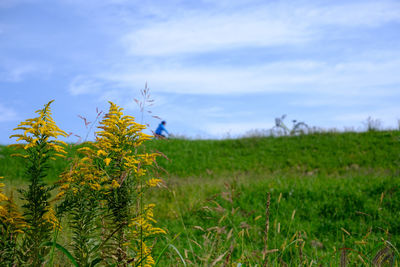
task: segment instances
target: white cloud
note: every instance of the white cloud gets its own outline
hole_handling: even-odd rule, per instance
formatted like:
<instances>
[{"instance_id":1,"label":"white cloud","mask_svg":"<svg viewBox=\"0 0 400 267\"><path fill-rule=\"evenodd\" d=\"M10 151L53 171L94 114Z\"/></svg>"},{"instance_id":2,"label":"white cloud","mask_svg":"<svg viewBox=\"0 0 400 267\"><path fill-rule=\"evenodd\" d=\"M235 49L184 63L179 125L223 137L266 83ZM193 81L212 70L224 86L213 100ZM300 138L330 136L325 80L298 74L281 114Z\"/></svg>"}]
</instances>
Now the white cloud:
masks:
<instances>
[{"instance_id":1,"label":"white cloud","mask_svg":"<svg viewBox=\"0 0 400 267\"><path fill-rule=\"evenodd\" d=\"M102 86L101 82L95 80L91 78L82 76L78 76L74 78L70 84L69 88L69 92L74 96L78 95L89 94L95 94L100 92L101 90L101 86Z\"/></svg>"},{"instance_id":2,"label":"white cloud","mask_svg":"<svg viewBox=\"0 0 400 267\"><path fill-rule=\"evenodd\" d=\"M290 21L283 21L275 20L262 12L252 12L249 14L225 14L221 15L209 14L191 14L186 17L174 19L157 24L153 24L141 29L131 32L124 37L123 41L131 54L140 55L149 55L153 56L180 53L202 52L206 51L240 47L245 46L266 46L283 44L305 42L308 38L307 30L303 28L302 23L294 23Z\"/></svg>"},{"instance_id":3,"label":"white cloud","mask_svg":"<svg viewBox=\"0 0 400 267\"><path fill-rule=\"evenodd\" d=\"M133 86L137 88L145 80L149 80L155 91L160 92L187 94L220 94L243 93L268 92L272 92L289 90L290 86L312 82L316 78L314 73L305 74L313 63L307 62L285 62L287 63L268 64L260 66L255 66L247 68L235 67L186 67L170 68L166 67L162 69L158 68L152 69L127 72L118 72L101 75L102 79L116 83L121 87L129 87ZM302 73L294 73L294 70L300 71Z\"/></svg>"},{"instance_id":4,"label":"white cloud","mask_svg":"<svg viewBox=\"0 0 400 267\"><path fill-rule=\"evenodd\" d=\"M206 67L159 67L137 70L126 71L122 70L111 73L105 73L98 76L99 80L103 80L122 88L140 88L145 80L150 82L154 91L159 92L186 94L228 94L290 92L314 92L343 95L386 94L385 89L377 90L380 86L400 84L400 77L397 72L400 60L389 58L376 63L373 58L365 61L334 63L328 63L316 61L294 61L270 63L248 67L234 66Z\"/></svg>"},{"instance_id":5,"label":"white cloud","mask_svg":"<svg viewBox=\"0 0 400 267\"><path fill-rule=\"evenodd\" d=\"M11 108L9 108L5 106L0 103L0 122L13 121L18 120L18 117L16 112Z\"/></svg>"},{"instance_id":6,"label":"white cloud","mask_svg":"<svg viewBox=\"0 0 400 267\"><path fill-rule=\"evenodd\" d=\"M336 30L342 28L365 27L376 27L388 22L400 22L400 3L388 1L345 3L336 5L322 6L301 3L296 5L292 2L288 3L276 2L263 5L256 5L251 8L242 8L233 12L218 10L187 11L185 15L174 14L162 21L150 23L143 27L133 30L121 38L130 54L144 56L162 56L174 54L207 52L211 51L242 47L264 47L280 45L295 45L330 36L331 32L326 32L325 26L336 26Z\"/></svg>"}]
</instances>

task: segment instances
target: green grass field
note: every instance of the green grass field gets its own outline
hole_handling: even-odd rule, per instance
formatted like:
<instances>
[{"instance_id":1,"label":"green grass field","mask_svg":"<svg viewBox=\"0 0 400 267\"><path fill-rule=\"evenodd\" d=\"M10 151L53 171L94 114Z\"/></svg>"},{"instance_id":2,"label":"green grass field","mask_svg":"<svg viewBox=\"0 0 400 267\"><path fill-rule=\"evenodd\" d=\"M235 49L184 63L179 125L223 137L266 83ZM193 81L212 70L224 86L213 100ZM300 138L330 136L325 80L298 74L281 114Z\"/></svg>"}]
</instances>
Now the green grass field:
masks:
<instances>
[{"instance_id":1,"label":"green grass field","mask_svg":"<svg viewBox=\"0 0 400 267\"><path fill-rule=\"evenodd\" d=\"M301 136L273 138L267 137L220 140L153 140L146 143L146 151L161 151L167 158L160 157L158 174L165 182L165 186L150 192L149 201L156 204L155 216L158 226L168 230L167 237L158 240L154 250L155 258L166 248L165 252L160 260L160 266L183 266L182 259L188 266L222 266L227 261L246 266L258 266L266 260L273 266L293 265L338 266L345 261L352 266L368 266L384 261L395 264L399 264L400 234L400 184L399 175L400 145L400 131L371 131L363 133L321 133ZM0 149L0 176L5 176L6 191L24 185L23 164L21 160L10 156L14 151L3 145ZM47 182L55 182L59 173L67 166L68 161L59 160L52 163ZM77 146L71 145L68 151L73 155Z\"/></svg>"}]
</instances>

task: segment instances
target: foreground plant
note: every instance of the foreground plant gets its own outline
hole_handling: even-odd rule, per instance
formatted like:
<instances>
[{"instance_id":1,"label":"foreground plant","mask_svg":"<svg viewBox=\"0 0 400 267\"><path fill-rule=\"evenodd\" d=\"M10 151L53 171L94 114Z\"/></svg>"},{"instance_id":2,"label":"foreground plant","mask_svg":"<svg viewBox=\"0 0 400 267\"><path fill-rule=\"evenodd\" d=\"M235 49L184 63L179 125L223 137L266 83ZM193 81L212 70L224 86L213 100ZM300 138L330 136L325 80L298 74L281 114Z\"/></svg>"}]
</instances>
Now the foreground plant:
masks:
<instances>
[{"instance_id":1,"label":"foreground plant","mask_svg":"<svg viewBox=\"0 0 400 267\"><path fill-rule=\"evenodd\" d=\"M61 190L58 197L64 197L64 203L60 208L71 216L70 226L74 229L73 236L74 256L77 261L84 266L100 259L108 264L115 264L122 266L143 264L147 266L153 264L151 256L151 247L147 240L165 231L151 226L154 221L151 210L153 206L144 206L143 195L147 189L156 185L162 180L154 179L146 180L147 168L153 164L157 154L139 153L137 149L147 140L152 137L143 133L145 126L135 122L134 118L130 116L124 116L120 107L110 102L110 109L101 122L97 134L96 141L78 150L83 154L83 158L77 159L69 171L63 175Z\"/></svg>"},{"instance_id":2,"label":"foreground plant","mask_svg":"<svg viewBox=\"0 0 400 267\"><path fill-rule=\"evenodd\" d=\"M23 230L24 234L22 240L22 261L33 266L41 266L49 250L48 248L42 245L45 241L49 241L51 234L55 227L58 227L58 221L50 204L50 191L55 187L47 185L44 181L47 174L49 160L59 157L64 157L66 153L63 147L65 143L56 139L60 136L68 136L65 132L58 128L51 116L50 105L53 101L50 101L41 109L37 111L38 117L21 122L15 130L20 130L25 131L21 134L17 134L10 136L18 139L15 141L24 141L24 144L20 144L12 145L23 149L23 154L15 154L25 159L26 163L26 177L29 181L29 185L28 189L20 189L19 191L24 202L22 206L23 210L23 215L26 226Z\"/></svg>"},{"instance_id":3,"label":"foreground plant","mask_svg":"<svg viewBox=\"0 0 400 267\"><path fill-rule=\"evenodd\" d=\"M148 140L152 137L141 132L145 129L145 126L135 122L133 117L129 116L124 116L121 108L110 102L110 111L100 123L100 127L101 131L97 132L98 136L96 144L97 152L102 157L105 164L105 169L108 179L105 183L111 186L109 193L104 195L107 202L107 209L111 223L107 225L109 231L117 231L112 240L113 245L117 250L111 254L120 262L125 262L129 260L128 257L126 243L128 242L127 231L131 220L135 217L139 216L143 213L142 196L145 184L144 177L146 173L146 166L150 165L155 161L156 154L138 154L137 149L144 141Z\"/></svg>"}]
</instances>

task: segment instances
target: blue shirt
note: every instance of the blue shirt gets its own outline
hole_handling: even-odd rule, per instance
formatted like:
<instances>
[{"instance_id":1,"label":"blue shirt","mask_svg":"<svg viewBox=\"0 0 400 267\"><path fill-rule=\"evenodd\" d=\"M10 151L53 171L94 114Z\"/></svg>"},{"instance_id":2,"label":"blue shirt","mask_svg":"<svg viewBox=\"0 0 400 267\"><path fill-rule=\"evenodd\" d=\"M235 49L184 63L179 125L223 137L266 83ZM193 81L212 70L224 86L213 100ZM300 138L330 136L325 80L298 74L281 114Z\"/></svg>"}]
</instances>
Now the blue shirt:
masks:
<instances>
[{"instance_id":1,"label":"blue shirt","mask_svg":"<svg viewBox=\"0 0 400 267\"><path fill-rule=\"evenodd\" d=\"M163 130L164 131L168 134L169 134L168 132L162 123L160 123L157 128L155 132L157 135L162 135Z\"/></svg>"}]
</instances>

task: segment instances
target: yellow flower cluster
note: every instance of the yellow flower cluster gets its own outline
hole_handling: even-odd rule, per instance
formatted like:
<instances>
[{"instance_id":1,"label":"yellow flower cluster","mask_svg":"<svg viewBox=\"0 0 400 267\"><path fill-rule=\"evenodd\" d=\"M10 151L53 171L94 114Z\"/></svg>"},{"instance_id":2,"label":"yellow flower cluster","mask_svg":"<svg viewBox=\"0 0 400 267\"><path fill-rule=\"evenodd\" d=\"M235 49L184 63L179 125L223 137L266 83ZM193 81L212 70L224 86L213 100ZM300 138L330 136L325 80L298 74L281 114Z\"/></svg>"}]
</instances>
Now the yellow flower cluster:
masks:
<instances>
[{"instance_id":1,"label":"yellow flower cluster","mask_svg":"<svg viewBox=\"0 0 400 267\"><path fill-rule=\"evenodd\" d=\"M50 105L54 100L52 100L46 104L44 108L36 111L39 115L38 117L21 122L15 130L22 130L25 132L23 134L19 134L11 135L10 138L14 137L18 139L15 141L25 141L27 144L22 144L10 145L13 146L22 147L26 150L39 144L46 142L51 150L55 152L53 156L65 157L66 153L63 146L67 145L63 142L56 139L60 136L66 137L67 133L61 130L55 123L51 116ZM16 154L19 156L25 157L27 156Z\"/></svg>"},{"instance_id":2,"label":"yellow flower cluster","mask_svg":"<svg viewBox=\"0 0 400 267\"><path fill-rule=\"evenodd\" d=\"M112 180L112 184L111 184L113 188L117 188L121 185L114 179Z\"/></svg>"},{"instance_id":3,"label":"yellow flower cluster","mask_svg":"<svg viewBox=\"0 0 400 267\"><path fill-rule=\"evenodd\" d=\"M72 166L68 171L61 174L61 179L60 183L59 192L56 197L56 199L60 199L62 197L68 192L72 192L74 195L80 192L86 188L91 190L98 191L102 189L101 185L108 178L103 178L101 170L94 167L93 160L89 155L94 152L88 147L83 147L78 150L79 152L83 152L86 156L80 160L76 159Z\"/></svg>"},{"instance_id":4,"label":"yellow flower cluster","mask_svg":"<svg viewBox=\"0 0 400 267\"><path fill-rule=\"evenodd\" d=\"M147 246L145 242L140 242L139 246L135 247L134 250L136 253L137 257L135 260L136 262L140 262L144 257L145 259L143 262L143 267L151 267L155 265L155 262L151 254L152 250L151 248Z\"/></svg>"},{"instance_id":5,"label":"yellow flower cluster","mask_svg":"<svg viewBox=\"0 0 400 267\"><path fill-rule=\"evenodd\" d=\"M17 208L12 199L12 198L13 197L9 198L5 195L3 193L1 188L5 186L4 183L0 183L0 220L2 224L7 226L7 231L11 234L23 233L23 229L27 227L23 217L20 212L18 212ZM5 177L0 177L1 180Z\"/></svg>"},{"instance_id":6,"label":"yellow flower cluster","mask_svg":"<svg viewBox=\"0 0 400 267\"><path fill-rule=\"evenodd\" d=\"M154 225L152 224L157 222L154 218L153 210L155 206L155 204L150 204L146 206L145 207L143 213L133 219L129 225L132 229L132 233L131 234L134 239L138 239L141 235L144 238L155 235L160 234L166 234L166 231L160 228L152 226Z\"/></svg>"},{"instance_id":7,"label":"yellow flower cluster","mask_svg":"<svg viewBox=\"0 0 400 267\"><path fill-rule=\"evenodd\" d=\"M154 153L148 154L150 153L146 153L145 154L141 154L137 155L137 156L140 160L143 165L152 165L155 161L157 156L159 156L159 154L158 153Z\"/></svg>"},{"instance_id":8,"label":"yellow flower cluster","mask_svg":"<svg viewBox=\"0 0 400 267\"><path fill-rule=\"evenodd\" d=\"M4 201L7 201L8 199L8 197L7 196L3 194L2 189L5 185L4 183L0 183L0 203ZM2 217L7 218L7 212L5 208L1 205L0 206L0 217L2 218L4 218ZM2 179L5 177L0 177L0 179Z\"/></svg>"},{"instance_id":9,"label":"yellow flower cluster","mask_svg":"<svg viewBox=\"0 0 400 267\"><path fill-rule=\"evenodd\" d=\"M47 211L43 216L43 219L53 225L53 229L56 229L61 230L62 228L55 214L55 212L53 208L51 207L49 207Z\"/></svg>"},{"instance_id":10,"label":"yellow flower cluster","mask_svg":"<svg viewBox=\"0 0 400 267\"><path fill-rule=\"evenodd\" d=\"M146 184L150 187L155 187L159 185L162 181L161 179L151 178L153 179L151 179L147 181L146 180Z\"/></svg>"},{"instance_id":11,"label":"yellow flower cluster","mask_svg":"<svg viewBox=\"0 0 400 267\"><path fill-rule=\"evenodd\" d=\"M148 154L150 153L135 155L135 149L146 140L150 139L151 136L141 133L145 126L135 122L133 117L129 116L123 116L122 109L110 101L110 109L101 122L99 128L103 130L97 132L96 142L92 143L85 147L78 149L78 152L83 153L84 157L76 161L70 170L62 175L62 185L56 198L61 198L68 191L72 190L78 193L86 184L91 190L102 191L107 194L112 190L121 186L125 177L133 173L138 178L146 174L146 169L142 167L153 164L158 154ZM148 181L148 186L155 186L161 181L155 180Z\"/></svg>"},{"instance_id":12,"label":"yellow flower cluster","mask_svg":"<svg viewBox=\"0 0 400 267\"><path fill-rule=\"evenodd\" d=\"M111 159L109 158L105 158L104 161L107 167L108 165L109 167L109 165L111 161Z\"/></svg>"},{"instance_id":13,"label":"yellow flower cluster","mask_svg":"<svg viewBox=\"0 0 400 267\"><path fill-rule=\"evenodd\" d=\"M146 258L144 266L149 267L153 266L155 264L154 260L151 255L152 248L147 246L145 242L144 242L148 237L160 234L166 234L166 231L160 228L152 226L155 222L154 217L153 210L155 206L154 204L150 204L144 207L144 212L132 220L129 226L131 229L131 238L138 241L139 245L132 247L135 252L137 253L138 257L137 262L144 258Z\"/></svg>"},{"instance_id":14,"label":"yellow flower cluster","mask_svg":"<svg viewBox=\"0 0 400 267\"><path fill-rule=\"evenodd\" d=\"M0 202L3 201L4 201L8 200L7 196L3 194L1 187L2 189L5 185L4 183L0 183ZM2 179L5 177L0 177L0 179Z\"/></svg>"},{"instance_id":15,"label":"yellow flower cluster","mask_svg":"<svg viewBox=\"0 0 400 267\"><path fill-rule=\"evenodd\" d=\"M96 151L92 151L91 158L95 155L104 162L104 170L110 178L110 182L112 189L117 187L115 176L120 186L123 182L125 177L134 174L138 178L145 175L146 171L145 167L153 164L158 154L136 154L136 148L140 146L144 141L149 140L152 136L142 133L146 126L135 122L134 116L123 116L123 109L109 101L110 105L109 111L101 122L99 128L102 131L98 131L96 141L93 145Z\"/></svg>"},{"instance_id":16,"label":"yellow flower cluster","mask_svg":"<svg viewBox=\"0 0 400 267\"><path fill-rule=\"evenodd\" d=\"M127 154L132 153L132 149L134 149L141 145L144 141L149 140L152 136L142 133L146 126L135 122L134 117L130 116L123 116L122 109L110 101L110 108L104 119L100 123L99 127L102 131L97 132L97 142L99 153L109 153L112 151L118 154L123 153Z\"/></svg>"},{"instance_id":17,"label":"yellow flower cluster","mask_svg":"<svg viewBox=\"0 0 400 267\"><path fill-rule=\"evenodd\" d=\"M133 173L138 177L145 175L146 171L142 166L151 165L155 160L157 154L153 154L135 155L134 150L137 147L144 141L151 137L140 132L146 127L135 122L133 117L129 116L123 116L122 109L110 101L110 108L109 112L101 122L99 127L102 131L97 132L96 142L92 143L88 146L78 149L78 152L83 153L84 157L76 162L70 170L62 175L62 182L63 186L60 187L60 192L56 197L61 198L67 191L72 190L78 192L84 185L88 185L92 190L103 191L106 193L120 186L125 177ZM113 165L118 163L118 167Z\"/></svg>"}]
</instances>

